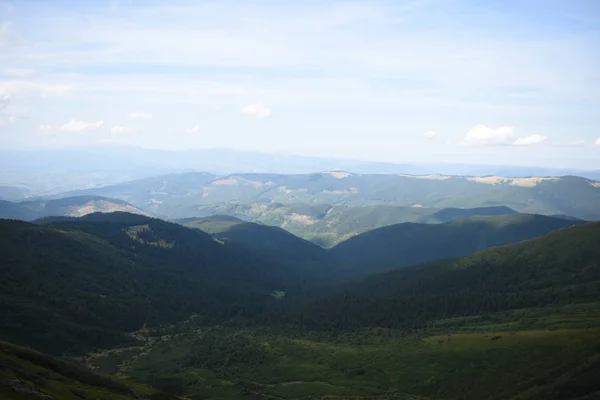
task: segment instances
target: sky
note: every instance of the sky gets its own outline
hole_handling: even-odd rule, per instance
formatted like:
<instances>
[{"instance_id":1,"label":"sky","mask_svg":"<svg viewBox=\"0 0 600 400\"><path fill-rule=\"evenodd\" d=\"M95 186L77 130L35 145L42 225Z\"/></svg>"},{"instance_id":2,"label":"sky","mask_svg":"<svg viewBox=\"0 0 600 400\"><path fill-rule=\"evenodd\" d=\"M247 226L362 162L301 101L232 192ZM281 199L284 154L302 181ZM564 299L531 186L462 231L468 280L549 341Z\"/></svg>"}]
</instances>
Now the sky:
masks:
<instances>
[{"instance_id":1,"label":"sky","mask_svg":"<svg viewBox=\"0 0 600 400\"><path fill-rule=\"evenodd\" d=\"M225 148L313 156L393 162L450 162L600 168L600 0L423 0L357 1L311 0L299 2L267 0L209 1L0 0L0 149L74 148L96 146L132 146L157 149Z\"/></svg>"}]
</instances>

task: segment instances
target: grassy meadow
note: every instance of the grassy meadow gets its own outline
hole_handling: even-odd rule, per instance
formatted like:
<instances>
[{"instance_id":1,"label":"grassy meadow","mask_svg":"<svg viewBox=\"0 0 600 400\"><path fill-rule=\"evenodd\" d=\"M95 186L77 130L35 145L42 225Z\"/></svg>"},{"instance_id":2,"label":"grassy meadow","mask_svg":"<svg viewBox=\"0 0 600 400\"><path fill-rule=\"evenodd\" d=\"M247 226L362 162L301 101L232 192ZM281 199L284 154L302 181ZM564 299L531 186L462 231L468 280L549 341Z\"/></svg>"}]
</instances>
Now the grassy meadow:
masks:
<instances>
[{"instance_id":1,"label":"grassy meadow","mask_svg":"<svg viewBox=\"0 0 600 400\"><path fill-rule=\"evenodd\" d=\"M300 331L296 328L259 328L235 326L196 326L193 322L149 332L144 346L97 355L84 361L101 372L114 373L149 383L167 392L192 399L424 399L436 400L457 399L531 400L563 399L566 393L576 393L578 387L600 389L600 384L586 375L600 370L600 303L588 303L557 308L527 309L492 315L434 321L426 330L410 331L376 328L341 333Z\"/></svg>"}]
</instances>

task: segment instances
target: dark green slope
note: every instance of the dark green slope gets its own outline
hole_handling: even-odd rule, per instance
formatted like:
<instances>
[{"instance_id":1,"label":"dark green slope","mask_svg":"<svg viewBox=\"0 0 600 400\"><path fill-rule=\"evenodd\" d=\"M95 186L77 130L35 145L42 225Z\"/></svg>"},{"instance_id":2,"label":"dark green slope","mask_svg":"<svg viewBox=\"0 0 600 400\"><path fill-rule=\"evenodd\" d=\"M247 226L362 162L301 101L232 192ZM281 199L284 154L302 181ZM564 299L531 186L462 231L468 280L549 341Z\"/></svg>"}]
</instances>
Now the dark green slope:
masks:
<instances>
[{"instance_id":1,"label":"dark green slope","mask_svg":"<svg viewBox=\"0 0 600 400\"><path fill-rule=\"evenodd\" d=\"M477 216L509 215L517 212L508 207L502 206L497 206L495 207L480 207L463 209L461 208L445 208L433 213L429 220L419 222L447 222L458 219L462 219Z\"/></svg>"},{"instance_id":2,"label":"dark green slope","mask_svg":"<svg viewBox=\"0 0 600 400\"><path fill-rule=\"evenodd\" d=\"M138 399L161 400L177 399L175 397L160 393L145 385L119 380L95 373L83 368L28 349L0 341L0 398L4 400L36 400L47 399L74 400L87 399L119 400Z\"/></svg>"},{"instance_id":3,"label":"dark green slope","mask_svg":"<svg viewBox=\"0 0 600 400\"><path fill-rule=\"evenodd\" d=\"M441 259L461 257L489 247L507 244L540 236L555 230L583 223L584 222L538 215L518 214L497 216L479 216L438 224L419 224L409 223L393 225L373 230L351 238L337 245L331 250L334 257L348 262L369 261L375 266L388 267L392 265L396 267L418 264Z\"/></svg>"},{"instance_id":4,"label":"dark green slope","mask_svg":"<svg viewBox=\"0 0 600 400\"><path fill-rule=\"evenodd\" d=\"M434 208L385 205L357 206L317 204L285 204L273 202L267 203L246 203L232 202L200 207L190 211L194 215L201 217L220 215L222 220L225 216L240 218L246 221L281 227L295 235L311 241L325 248L329 248L352 236L380 227L406 222L421 223L441 223L456 219L465 218L477 215L501 215L516 214L514 210L504 206L490 207L482 207L470 209L452 208L442 209ZM212 223L205 223L203 229L212 229L220 224ZM182 223L194 220L194 217L178 221Z\"/></svg>"},{"instance_id":5,"label":"dark green slope","mask_svg":"<svg viewBox=\"0 0 600 400\"><path fill-rule=\"evenodd\" d=\"M239 218L227 215L213 215L208 217L196 218L187 218L174 221L188 227L198 229L210 234L216 234L225 232L234 226L246 223L247 222Z\"/></svg>"},{"instance_id":6,"label":"dark green slope","mask_svg":"<svg viewBox=\"0 0 600 400\"><path fill-rule=\"evenodd\" d=\"M445 261L406 268L382 274L374 275L346 288L344 292L315 302L304 310L303 316L307 321L340 327L380 325L389 326L420 327L430 321L442 318L475 315L522 308L596 301L600 301L600 223L590 223L584 225L558 230L542 237L505 246L488 249L455 261Z\"/></svg>"},{"instance_id":7,"label":"dark green slope","mask_svg":"<svg viewBox=\"0 0 600 400\"><path fill-rule=\"evenodd\" d=\"M219 321L238 316L252 317L263 308L277 302L270 294L275 290L285 291L293 295L303 270L294 271L290 268L282 268L271 260L233 245L218 243L207 233L163 221L125 213L93 214L87 217L40 225L0 219L0 273L3 278L0 282L0 338L34 347L41 350L59 354L65 352L74 353L133 340L125 334L143 327L181 320L194 313L208 321Z\"/></svg>"},{"instance_id":8,"label":"dark green slope","mask_svg":"<svg viewBox=\"0 0 600 400\"><path fill-rule=\"evenodd\" d=\"M483 207L467 209L457 208L449 208L443 209L419 207L407 207L384 205L349 207L345 206L333 206L319 222L309 226L286 227L287 229L325 247L331 247L350 237L381 227L407 222L418 223L436 224L479 215L483 216L490 215L504 215L515 214L515 211L507 207Z\"/></svg>"},{"instance_id":9,"label":"dark green slope","mask_svg":"<svg viewBox=\"0 0 600 400\"><path fill-rule=\"evenodd\" d=\"M216 238L227 243L231 243L249 250L254 251L280 259L282 263L299 262L322 262L330 259L330 253L313 243L298 237L281 228L243 221L234 217L224 216L213 216L208 218L193 219L185 222L185 226L199 229L212 234Z\"/></svg>"}]
</instances>

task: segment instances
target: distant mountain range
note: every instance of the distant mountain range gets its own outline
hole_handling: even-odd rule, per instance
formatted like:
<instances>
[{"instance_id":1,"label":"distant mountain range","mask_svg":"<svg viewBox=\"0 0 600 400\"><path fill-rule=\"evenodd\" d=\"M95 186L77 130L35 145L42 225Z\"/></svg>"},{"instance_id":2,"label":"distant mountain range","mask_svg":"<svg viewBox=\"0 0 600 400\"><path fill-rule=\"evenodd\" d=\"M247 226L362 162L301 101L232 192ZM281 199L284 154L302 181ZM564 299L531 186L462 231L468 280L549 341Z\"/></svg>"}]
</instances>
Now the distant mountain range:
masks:
<instances>
[{"instance_id":1,"label":"distant mountain range","mask_svg":"<svg viewBox=\"0 0 600 400\"><path fill-rule=\"evenodd\" d=\"M222 177L207 173L185 173L146 178L104 187L63 193L49 198L22 201L17 203L0 200L0 217L31 220L47 216L79 216L95 212L123 211L157 216L165 219L200 218L216 215L227 215L247 221L277 226L323 247L331 247L353 236L381 227L405 222L426 223L440 223L476 215L505 215L517 213L539 214L577 220L600 220L600 182L573 176L551 178L545 177L516 178L431 175L417 176L403 175L366 175L337 171L292 175L262 174L236 174Z\"/></svg>"},{"instance_id":2,"label":"distant mountain range","mask_svg":"<svg viewBox=\"0 0 600 400\"><path fill-rule=\"evenodd\" d=\"M233 216L244 217L243 213L258 214L280 204L291 208L291 213L287 213L287 220L296 221L308 226L316 224L320 218L315 218L314 213L326 214L332 207L377 206L393 206L419 208L456 208L507 207L518 212L551 215L564 215L586 220L600 220L600 182L576 176L552 177L506 178L498 176L480 177L433 175L416 176L404 175L367 175L336 171L311 174L288 175L266 174L238 174L221 177L206 173L190 173L161 176L93 189L64 193L59 196L89 195L102 196L124 200L145 211L166 218L181 218L219 214L230 214L227 207L252 207L252 211L234 211Z\"/></svg>"},{"instance_id":3,"label":"distant mountain range","mask_svg":"<svg viewBox=\"0 0 600 400\"><path fill-rule=\"evenodd\" d=\"M97 212L117 212L117 211L141 214L146 214L145 212L124 201L116 199L111 199L99 196L77 196L58 199L14 202L0 200L0 218L13 219L17 219L29 221L49 216L63 216L78 217Z\"/></svg>"},{"instance_id":4,"label":"distant mountain range","mask_svg":"<svg viewBox=\"0 0 600 400\"><path fill-rule=\"evenodd\" d=\"M129 147L96 147L75 149L23 151L0 151L0 185L24 188L32 195L46 195L78 189L103 186L135 179L165 174L195 171L205 171L221 176L242 172L289 174L304 174L330 170L342 170L360 174L399 174L428 175L435 174L469 176L506 176L517 177L574 175L600 181L600 170L591 171L578 169L517 166L453 164L419 164L375 162L356 160L308 157L222 149L207 149L183 151L154 150ZM0 189L0 198L7 200L22 200L22 197L5 198Z\"/></svg>"}]
</instances>

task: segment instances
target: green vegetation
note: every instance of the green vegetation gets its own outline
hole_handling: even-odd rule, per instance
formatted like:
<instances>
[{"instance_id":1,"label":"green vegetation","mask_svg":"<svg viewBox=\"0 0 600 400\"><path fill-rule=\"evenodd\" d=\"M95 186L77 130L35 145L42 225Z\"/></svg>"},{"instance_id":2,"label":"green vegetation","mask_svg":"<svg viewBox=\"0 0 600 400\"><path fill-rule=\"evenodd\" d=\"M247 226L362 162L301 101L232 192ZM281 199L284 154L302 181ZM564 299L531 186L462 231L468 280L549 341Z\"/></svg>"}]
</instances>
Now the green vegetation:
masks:
<instances>
[{"instance_id":1,"label":"green vegetation","mask_svg":"<svg viewBox=\"0 0 600 400\"><path fill-rule=\"evenodd\" d=\"M496 177L478 178L459 176L423 176L360 174L352 174L340 172L290 175L249 173L218 177L210 174L198 173L176 174L151 178L95 189L90 189L69 194L105 196L124 200L148 212L170 218L202 217L217 214L228 214L254 222L260 222L285 228L287 223L294 225L299 216L306 222L319 213L319 209L336 206L392 206L441 209L450 208L506 207L521 213L532 213L548 215L566 215L585 220L600 220L600 187L588 179L572 176L566 176L554 179L532 178L513 179ZM274 209L269 211L264 208L283 204L290 211ZM251 214L258 215L263 212L269 212L263 219L247 217ZM410 220L393 220L391 223L410 222ZM283 221L279 223L268 223L267 219ZM251 211L244 211L244 207L255 208Z\"/></svg>"},{"instance_id":2,"label":"green vegetation","mask_svg":"<svg viewBox=\"0 0 600 400\"><path fill-rule=\"evenodd\" d=\"M374 230L328 251L277 228L221 217L179 221L211 232L129 213L91 214L83 218L47 217L36 224L0 219L0 338L75 361L78 366L0 341L0 397L4 399L167 399L175 396L190 399L516 400L592 400L600 395L600 223L520 214L452 219L463 210L437 216L453 220L442 224L407 224ZM516 242L502 247L494 247L460 258L407 266L411 262L456 255L507 242ZM356 279L361 275L396 265L404 268Z\"/></svg>"},{"instance_id":3,"label":"green vegetation","mask_svg":"<svg viewBox=\"0 0 600 400\"><path fill-rule=\"evenodd\" d=\"M154 400L166 400L175 399L174 397L157 391L145 385L117 379L91 372L87 369L20 347L4 342L0 342L0 397L4 400L25 400L54 399L69 400L92 399L115 400L143 399Z\"/></svg>"},{"instance_id":4,"label":"green vegetation","mask_svg":"<svg viewBox=\"0 0 600 400\"><path fill-rule=\"evenodd\" d=\"M191 223L195 223L195 227L210 233L220 233L237 224L238 219L231 216L263 224L282 227L293 234L313 242L325 248L331 247L353 236L377 228L404 222L425 223L429 224L446 222L456 219L465 218L477 215L504 215L515 214L515 211L507 207L488 207L468 209L450 208L446 209L381 205L363 206L329 205L323 204L317 205L270 203L245 203L233 202L206 206L201 209L203 213L211 215L204 218L189 218L178 221L187 226Z\"/></svg>"},{"instance_id":5,"label":"green vegetation","mask_svg":"<svg viewBox=\"0 0 600 400\"><path fill-rule=\"evenodd\" d=\"M583 223L582 221L575 221L562 218L523 214L513 214L498 216L479 216L453 221L438 225L409 223L393 225L373 230L351 238L339 244L332 249L332 254L338 259L349 262L366 261L389 268L391 264L396 267L418 264L440 259L461 257L489 247L503 245L540 236L555 230Z\"/></svg>"},{"instance_id":6,"label":"green vegetation","mask_svg":"<svg viewBox=\"0 0 600 400\"><path fill-rule=\"evenodd\" d=\"M286 263L309 262L323 262L331 259L330 255L327 251L312 243L302 239L278 227L246 222L233 217L223 216L212 216L206 218L184 220L184 225L191 228L196 228L212 234L217 240L237 245L246 249L270 255Z\"/></svg>"},{"instance_id":7,"label":"green vegetation","mask_svg":"<svg viewBox=\"0 0 600 400\"><path fill-rule=\"evenodd\" d=\"M247 223L247 222L236 217L225 215L212 215L212 216L201 218L188 218L174 221L188 227L201 230L212 235L223 233L228 231L233 227Z\"/></svg>"},{"instance_id":8,"label":"green vegetation","mask_svg":"<svg viewBox=\"0 0 600 400\"><path fill-rule=\"evenodd\" d=\"M559 230L542 237L501 247L491 248L455 261L444 261L401 269L382 274L374 275L347 287L340 293L326 297L307 306L299 316L304 323L339 328L347 328L373 325L410 328L419 328L428 324L432 320L556 304L561 305L573 303L594 301L600 298L600 223L591 223Z\"/></svg>"},{"instance_id":9,"label":"green vegetation","mask_svg":"<svg viewBox=\"0 0 600 400\"><path fill-rule=\"evenodd\" d=\"M80 219L48 219L43 226L18 221L0 220L0 269L3 278L0 282L0 338L56 354L68 353L73 354L136 340L125 334L145 327L181 320L196 312L207 322L224 320L234 317L250 317L262 313L265 307L284 305L303 295L302 288L311 286L309 272L230 244L220 244L203 232L159 220L131 214L93 214ZM286 291L286 302L277 301L270 294L275 290Z\"/></svg>"},{"instance_id":10,"label":"green vegetation","mask_svg":"<svg viewBox=\"0 0 600 400\"><path fill-rule=\"evenodd\" d=\"M121 353L87 360L92 365L113 364L107 372L131 376L169 391L195 399L243 399L249 397L259 399L279 398L288 399L457 399L532 400L573 399L598 392L600 387L593 374L600 366L600 303L588 303L575 306L527 309L478 317L468 317L437 321L430 327L415 331L375 328L339 332L307 331L296 327L246 328L231 326L204 327L184 326L170 330L152 332L150 344L127 356ZM111 357L117 362L107 362Z\"/></svg>"}]
</instances>

